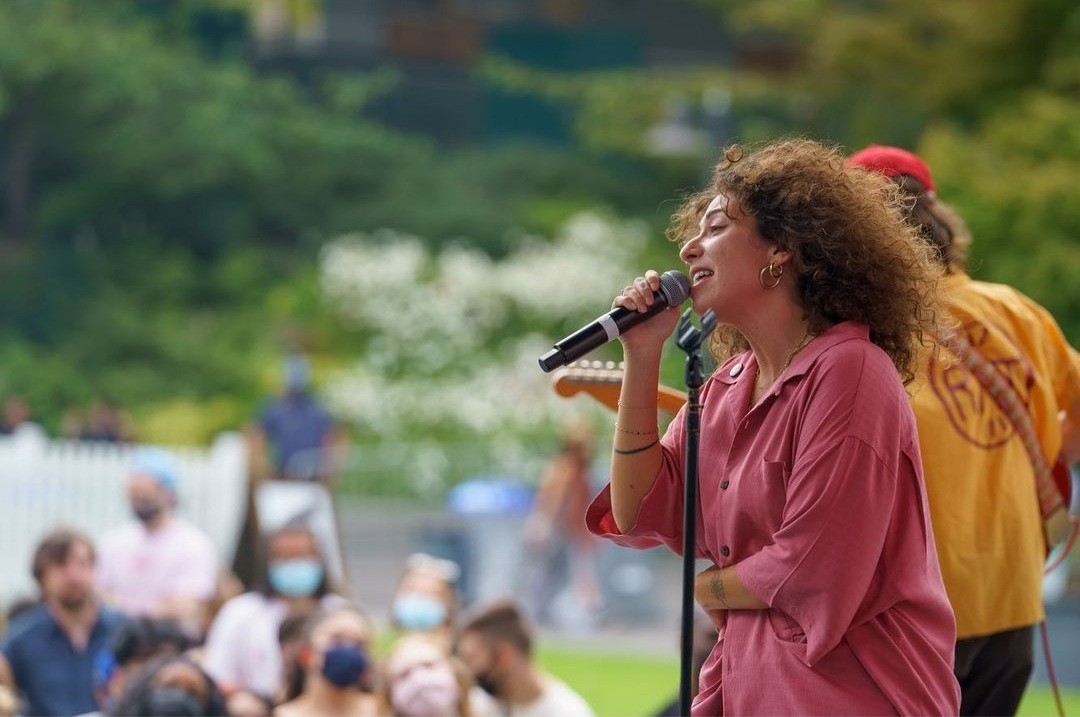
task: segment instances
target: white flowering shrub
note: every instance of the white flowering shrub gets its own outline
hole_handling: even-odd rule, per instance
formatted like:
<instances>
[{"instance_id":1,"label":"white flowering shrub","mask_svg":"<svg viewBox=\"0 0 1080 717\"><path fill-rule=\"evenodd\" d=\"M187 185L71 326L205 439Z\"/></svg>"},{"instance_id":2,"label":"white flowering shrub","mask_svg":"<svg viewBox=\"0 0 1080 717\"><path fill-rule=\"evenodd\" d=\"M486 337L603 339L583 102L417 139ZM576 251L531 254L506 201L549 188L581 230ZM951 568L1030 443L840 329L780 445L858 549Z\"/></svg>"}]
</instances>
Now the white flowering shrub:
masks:
<instances>
[{"instance_id":1,"label":"white flowering shrub","mask_svg":"<svg viewBox=\"0 0 1080 717\"><path fill-rule=\"evenodd\" d=\"M333 413L373 442L424 446L413 451L417 464L397 467L418 482L417 492L432 493L441 487L430 466L446 482L455 479L454 467L431 459L432 447L470 445L490 463L526 465L535 458L537 438L550 436L570 413L586 413L598 420L606 411L585 397L566 399L553 393L550 376L539 369L537 359L557 340L603 311L617 292L641 270L635 263L647 240L647 226L636 221L617 221L595 213L581 213L570 219L554 240L527 239L516 253L498 261L474 250L451 246L432 254L418 238L387 231L342 237L326 246L320 258L320 285L326 304L357 337L356 364L331 376L324 395Z\"/></svg>"}]
</instances>

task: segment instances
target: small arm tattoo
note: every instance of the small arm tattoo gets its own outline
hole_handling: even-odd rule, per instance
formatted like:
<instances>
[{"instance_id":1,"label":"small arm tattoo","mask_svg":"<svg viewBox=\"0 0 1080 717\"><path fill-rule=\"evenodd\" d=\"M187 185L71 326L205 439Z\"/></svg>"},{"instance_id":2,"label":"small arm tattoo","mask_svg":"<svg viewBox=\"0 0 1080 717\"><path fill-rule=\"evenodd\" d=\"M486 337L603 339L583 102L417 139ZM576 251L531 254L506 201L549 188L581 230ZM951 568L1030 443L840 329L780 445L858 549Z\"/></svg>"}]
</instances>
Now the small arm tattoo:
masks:
<instances>
[{"instance_id":1,"label":"small arm tattoo","mask_svg":"<svg viewBox=\"0 0 1080 717\"><path fill-rule=\"evenodd\" d=\"M715 598L723 609L728 609L725 589L721 577L720 571L716 571L711 578L709 584L710 592L713 598Z\"/></svg>"}]
</instances>

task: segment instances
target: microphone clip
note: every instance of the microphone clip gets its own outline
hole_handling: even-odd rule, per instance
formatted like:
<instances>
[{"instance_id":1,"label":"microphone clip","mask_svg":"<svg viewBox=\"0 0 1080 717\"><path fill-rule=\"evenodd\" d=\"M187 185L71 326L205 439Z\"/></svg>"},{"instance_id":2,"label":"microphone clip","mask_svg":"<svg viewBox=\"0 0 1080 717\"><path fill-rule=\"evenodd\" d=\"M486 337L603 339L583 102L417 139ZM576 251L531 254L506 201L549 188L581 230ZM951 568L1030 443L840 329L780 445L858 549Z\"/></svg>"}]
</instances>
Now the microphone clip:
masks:
<instances>
[{"instance_id":1,"label":"microphone clip","mask_svg":"<svg viewBox=\"0 0 1080 717\"><path fill-rule=\"evenodd\" d=\"M715 328L717 322L713 310L708 310L701 318L701 328L694 326L691 320L693 314L692 309L688 308L682 314L676 329L676 343L678 347L688 354L697 353L703 343Z\"/></svg>"}]
</instances>

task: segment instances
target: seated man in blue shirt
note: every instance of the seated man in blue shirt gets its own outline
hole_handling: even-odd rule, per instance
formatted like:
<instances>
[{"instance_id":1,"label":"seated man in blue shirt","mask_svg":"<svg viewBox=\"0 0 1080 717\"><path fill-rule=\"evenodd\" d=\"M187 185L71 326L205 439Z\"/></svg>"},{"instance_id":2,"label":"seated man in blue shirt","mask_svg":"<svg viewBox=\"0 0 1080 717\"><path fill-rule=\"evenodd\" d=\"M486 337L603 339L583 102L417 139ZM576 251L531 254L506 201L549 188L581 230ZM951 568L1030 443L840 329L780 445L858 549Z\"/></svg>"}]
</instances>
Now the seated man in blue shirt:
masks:
<instances>
[{"instance_id":1,"label":"seated man in blue shirt","mask_svg":"<svg viewBox=\"0 0 1080 717\"><path fill-rule=\"evenodd\" d=\"M21 714L40 716L71 716L99 710L93 692L93 670L95 659L124 618L120 614L102 607L94 594L94 550L89 538L71 530L59 529L45 536L36 549L33 559L33 575L40 588L41 604L22 613L10 625L0 645L0 681L15 690L25 704Z\"/></svg>"}]
</instances>

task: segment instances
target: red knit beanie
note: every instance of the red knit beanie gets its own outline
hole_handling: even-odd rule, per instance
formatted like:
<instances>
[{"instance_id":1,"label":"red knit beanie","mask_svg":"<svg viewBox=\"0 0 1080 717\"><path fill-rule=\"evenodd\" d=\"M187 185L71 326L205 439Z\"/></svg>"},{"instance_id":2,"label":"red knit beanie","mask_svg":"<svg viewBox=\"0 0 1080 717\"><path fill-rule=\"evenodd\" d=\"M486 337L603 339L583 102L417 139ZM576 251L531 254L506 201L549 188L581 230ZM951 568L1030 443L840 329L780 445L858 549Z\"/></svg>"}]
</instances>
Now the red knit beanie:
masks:
<instances>
[{"instance_id":1,"label":"red knit beanie","mask_svg":"<svg viewBox=\"0 0 1080 717\"><path fill-rule=\"evenodd\" d=\"M848 157L847 166L856 166L879 172L890 178L900 175L908 175L919 181L928 191L934 191L935 187L930 169L926 163L916 155L906 150L897 147L880 145L871 145Z\"/></svg>"}]
</instances>

